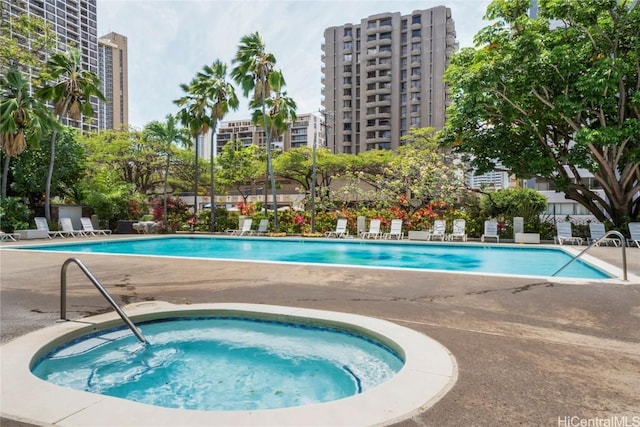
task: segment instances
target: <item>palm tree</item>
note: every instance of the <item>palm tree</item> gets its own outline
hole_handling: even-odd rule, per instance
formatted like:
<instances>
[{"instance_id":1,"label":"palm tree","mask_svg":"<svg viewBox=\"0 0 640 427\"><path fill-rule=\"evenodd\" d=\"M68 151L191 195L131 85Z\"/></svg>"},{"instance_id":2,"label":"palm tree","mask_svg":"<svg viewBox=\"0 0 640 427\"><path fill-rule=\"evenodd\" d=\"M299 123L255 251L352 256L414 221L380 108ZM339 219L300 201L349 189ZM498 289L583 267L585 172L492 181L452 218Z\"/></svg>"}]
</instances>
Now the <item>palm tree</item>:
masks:
<instances>
[{"instance_id":1,"label":"palm tree","mask_svg":"<svg viewBox=\"0 0 640 427\"><path fill-rule=\"evenodd\" d=\"M194 78L190 84L181 84L180 88L185 92L184 96L173 102L182 109L176 114L183 126L186 127L195 144L195 167L194 190L194 212L192 224L192 231L197 219L198 187L199 175L198 162L199 156L198 137L207 133L211 126L211 115L209 112L212 107L211 103L207 97L203 94L198 81Z\"/></svg>"},{"instance_id":2,"label":"palm tree","mask_svg":"<svg viewBox=\"0 0 640 427\"><path fill-rule=\"evenodd\" d=\"M52 54L46 66L52 80L56 82L52 85L47 85L37 91L36 95L40 98L54 103L54 111L60 123L64 117L68 117L77 122L81 119L82 115L86 117L92 117L94 112L90 101L93 95L103 101L107 101L99 88L101 82L95 74L81 68L82 63L80 50L72 48L66 52ZM50 194L55 158L55 145L58 131L54 130L51 137L51 151L45 191L45 216L49 221L51 217L50 210Z\"/></svg>"},{"instance_id":3,"label":"palm tree","mask_svg":"<svg viewBox=\"0 0 640 427\"><path fill-rule=\"evenodd\" d=\"M245 97L253 90L252 100L249 104L251 108L260 106L262 111L263 127L265 133L267 157L267 174L271 180L271 187L274 206L274 231L279 232L275 179L272 162L270 138L268 128L265 102L270 96L272 88L278 90L284 85L282 74L273 70L276 60L274 55L265 51L265 43L257 32L242 37L236 54L232 62L236 65L230 75L241 87Z\"/></svg>"},{"instance_id":4,"label":"palm tree","mask_svg":"<svg viewBox=\"0 0 640 427\"><path fill-rule=\"evenodd\" d=\"M214 166L216 150L214 141L217 125L231 109L236 110L240 105L233 86L226 80L227 72L227 65L219 60L216 59L211 66L207 65L203 67L202 71L198 73L195 79L197 86L196 91L206 97L212 102L210 119L211 135L210 174L210 192L211 196L210 231L215 231L215 205Z\"/></svg>"},{"instance_id":5,"label":"palm tree","mask_svg":"<svg viewBox=\"0 0 640 427\"><path fill-rule=\"evenodd\" d=\"M8 175L10 158L19 155L28 145L37 146L46 133L53 129L57 129L57 122L48 107L37 98L30 94L28 82L19 70L12 68L7 71L6 75L0 77L0 90L1 94L0 103L0 142L4 156L1 193L2 197L6 197Z\"/></svg>"},{"instance_id":6,"label":"palm tree","mask_svg":"<svg viewBox=\"0 0 640 427\"><path fill-rule=\"evenodd\" d=\"M185 131L185 129L177 126L178 122L175 116L168 114L165 122L153 121L146 125L143 131L143 137L148 140L155 140L165 144L166 158L166 162L164 174L163 193L163 221L166 226L168 216L167 209L167 198L168 174L171 160L172 148L173 143L186 146L190 145L189 135Z\"/></svg>"}]
</instances>

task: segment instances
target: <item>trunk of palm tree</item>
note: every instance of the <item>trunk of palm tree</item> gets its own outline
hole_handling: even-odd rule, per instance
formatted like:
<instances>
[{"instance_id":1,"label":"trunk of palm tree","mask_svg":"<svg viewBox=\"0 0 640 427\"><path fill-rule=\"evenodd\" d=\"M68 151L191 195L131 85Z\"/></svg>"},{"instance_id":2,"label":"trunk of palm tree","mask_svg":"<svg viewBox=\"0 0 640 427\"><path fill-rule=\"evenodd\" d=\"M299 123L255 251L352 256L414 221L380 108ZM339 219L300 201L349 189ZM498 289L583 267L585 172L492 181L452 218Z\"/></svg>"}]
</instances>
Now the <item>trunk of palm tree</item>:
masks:
<instances>
[{"instance_id":1,"label":"trunk of palm tree","mask_svg":"<svg viewBox=\"0 0 640 427\"><path fill-rule=\"evenodd\" d=\"M168 176L169 169L170 165L170 154L167 150L167 159L164 176L163 189L163 226L168 229L168 213L167 204L168 206L167 198ZM170 151L170 143L168 149Z\"/></svg>"},{"instance_id":2,"label":"trunk of palm tree","mask_svg":"<svg viewBox=\"0 0 640 427\"><path fill-rule=\"evenodd\" d=\"M273 171L270 137L270 133L267 127L265 100L265 90L266 84L262 84L262 89L262 109L263 125L267 147L267 175L269 176L273 201L274 213L274 229L275 233L279 232L277 201L275 181L275 177ZM266 193L266 182L265 184L265 195Z\"/></svg>"},{"instance_id":3,"label":"trunk of palm tree","mask_svg":"<svg viewBox=\"0 0 640 427\"><path fill-rule=\"evenodd\" d=\"M199 173L198 162L199 158L198 141L198 135L194 138L195 140L195 162L194 185L194 211L192 224L191 231L195 231L195 227L197 219L198 203L198 195Z\"/></svg>"},{"instance_id":4,"label":"trunk of palm tree","mask_svg":"<svg viewBox=\"0 0 640 427\"><path fill-rule=\"evenodd\" d=\"M46 182L45 191L45 216L48 222L51 220L50 198L52 177L53 175L55 160L55 146L57 138L57 130L54 130L51 137L50 150L50 160ZM58 117L58 121L62 122L62 118L66 116L70 100L71 99L67 98L61 112Z\"/></svg>"},{"instance_id":5,"label":"trunk of palm tree","mask_svg":"<svg viewBox=\"0 0 640 427\"><path fill-rule=\"evenodd\" d=\"M210 227L210 231L213 232L215 231L215 195L214 178L214 174L215 148L214 136L215 138L215 124L212 129L211 142L210 167Z\"/></svg>"},{"instance_id":6,"label":"trunk of palm tree","mask_svg":"<svg viewBox=\"0 0 640 427\"><path fill-rule=\"evenodd\" d=\"M5 156L3 164L2 176L1 195L2 199L6 198L7 194L7 183L9 171L10 160L11 156Z\"/></svg>"}]
</instances>

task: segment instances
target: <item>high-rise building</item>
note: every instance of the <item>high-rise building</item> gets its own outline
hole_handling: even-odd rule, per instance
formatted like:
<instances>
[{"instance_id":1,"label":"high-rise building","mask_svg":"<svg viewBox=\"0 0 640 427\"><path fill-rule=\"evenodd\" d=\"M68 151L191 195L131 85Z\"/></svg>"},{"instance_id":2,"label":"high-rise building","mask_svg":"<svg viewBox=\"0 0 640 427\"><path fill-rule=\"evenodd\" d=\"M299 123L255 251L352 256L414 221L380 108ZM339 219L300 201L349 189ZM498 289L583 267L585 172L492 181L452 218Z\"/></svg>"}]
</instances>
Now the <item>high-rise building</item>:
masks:
<instances>
[{"instance_id":1,"label":"high-rise building","mask_svg":"<svg viewBox=\"0 0 640 427\"><path fill-rule=\"evenodd\" d=\"M383 13L364 18L359 23L327 28L324 33L323 52L323 106L328 118L327 146L335 153L357 153L373 149L394 149L401 144L400 139L410 128L427 126L441 129L445 122L445 111L448 104L447 87L443 80L443 75L457 46L454 22L449 7L439 6L429 9L415 11L407 15L396 13Z\"/></svg>"},{"instance_id":2,"label":"high-rise building","mask_svg":"<svg viewBox=\"0 0 640 427\"><path fill-rule=\"evenodd\" d=\"M106 102L99 101L99 129L120 129L128 126L128 78L127 37L116 33L112 32L98 39L99 76L101 83L101 91L106 98Z\"/></svg>"},{"instance_id":3,"label":"high-rise building","mask_svg":"<svg viewBox=\"0 0 640 427\"><path fill-rule=\"evenodd\" d=\"M66 51L70 45L80 49L82 54L82 68L98 75L98 54L97 29L96 0L2 0L2 19L7 19L13 16L27 15L40 17L50 24L58 39L58 50ZM79 123L71 120L67 120L66 124L86 130L98 130L98 121L95 116L91 118L82 117ZM90 100L95 111L97 112L98 103L97 97Z\"/></svg>"},{"instance_id":4,"label":"high-rise building","mask_svg":"<svg viewBox=\"0 0 640 427\"><path fill-rule=\"evenodd\" d=\"M283 135L271 142L272 149L283 150L305 146L312 147L314 143L318 147L326 146L324 133L323 118L317 113L298 114L296 120ZM224 121L220 123L216 133L217 153L221 153L225 144L234 141L239 141L243 146L256 145L265 148L265 134L261 127L252 123L250 119ZM207 132L199 148L200 152L206 159L211 155L211 132Z\"/></svg>"}]
</instances>

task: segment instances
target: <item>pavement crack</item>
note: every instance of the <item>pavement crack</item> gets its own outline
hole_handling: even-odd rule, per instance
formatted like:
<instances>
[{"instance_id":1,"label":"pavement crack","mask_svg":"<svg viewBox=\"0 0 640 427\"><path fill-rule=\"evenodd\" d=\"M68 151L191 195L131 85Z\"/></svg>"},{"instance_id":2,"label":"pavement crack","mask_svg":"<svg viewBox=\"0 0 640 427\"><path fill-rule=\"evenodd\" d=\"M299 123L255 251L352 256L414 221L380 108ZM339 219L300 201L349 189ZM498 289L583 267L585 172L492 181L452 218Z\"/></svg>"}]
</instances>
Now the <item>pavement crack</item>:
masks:
<instances>
[{"instance_id":1,"label":"pavement crack","mask_svg":"<svg viewBox=\"0 0 640 427\"><path fill-rule=\"evenodd\" d=\"M552 283L546 282L542 282L540 283L535 283L529 284L522 286L510 288L488 289L477 291L469 292L465 293L465 296L476 295L481 295L494 292L498 292L511 291L512 294L516 294L522 292L527 291L535 287L543 286L548 288L556 286Z\"/></svg>"}]
</instances>

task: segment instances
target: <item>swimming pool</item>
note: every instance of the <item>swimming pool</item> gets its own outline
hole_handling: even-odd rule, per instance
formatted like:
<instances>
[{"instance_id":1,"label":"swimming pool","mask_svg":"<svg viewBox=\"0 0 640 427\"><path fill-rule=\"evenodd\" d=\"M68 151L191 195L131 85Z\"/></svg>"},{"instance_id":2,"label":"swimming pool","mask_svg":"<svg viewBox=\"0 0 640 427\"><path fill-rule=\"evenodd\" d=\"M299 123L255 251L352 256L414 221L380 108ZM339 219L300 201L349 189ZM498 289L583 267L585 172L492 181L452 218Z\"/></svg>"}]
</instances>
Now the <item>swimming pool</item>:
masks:
<instances>
[{"instance_id":1,"label":"swimming pool","mask_svg":"<svg viewBox=\"0 0 640 427\"><path fill-rule=\"evenodd\" d=\"M159 237L36 245L13 248L44 251L176 257L223 260L323 264L377 268L386 268L515 275L549 277L569 261L573 256L560 248L485 244L462 244L399 242L372 242L355 239L341 240L308 239L244 238L217 236L163 236ZM589 279L609 279L612 275L580 259L561 272L558 277Z\"/></svg>"}]
</instances>

